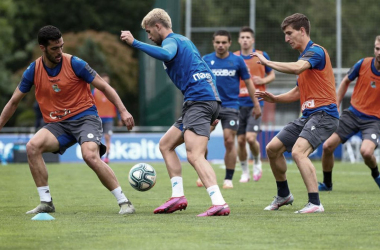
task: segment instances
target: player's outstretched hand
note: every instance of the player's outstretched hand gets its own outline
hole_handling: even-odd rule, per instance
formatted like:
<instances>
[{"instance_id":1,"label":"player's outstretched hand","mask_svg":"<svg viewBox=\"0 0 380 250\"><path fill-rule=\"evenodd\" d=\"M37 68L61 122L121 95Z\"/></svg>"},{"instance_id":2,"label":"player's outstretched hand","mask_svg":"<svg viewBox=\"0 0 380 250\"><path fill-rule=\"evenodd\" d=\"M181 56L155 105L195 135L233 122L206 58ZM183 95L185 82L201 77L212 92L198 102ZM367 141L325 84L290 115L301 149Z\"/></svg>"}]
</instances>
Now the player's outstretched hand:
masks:
<instances>
[{"instance_id":1,"label":"player's outstretched hand","mask_svg":"<svg viewBox=\"0 0 380 250\"><path fill-rule=\"evenodd\" d=\"M132 130L132 129L135 125L134 120L131 114L127 111L126 111L121 114L119 115L121 115L121 119L126 126L128 130Z\"/></svg>"},{"instance_id":2,"label":"player's outstretched hand","mask_svg":"<svg viewBox=\"0 0 380 250\"><path fill-rule=\"evenodd\" d=\"M127 44L132 45L132 44L134 40L134 38L130 31L121 31L121 35L120 38L121 40L126 42Z\"/></svg>"},{"instance_id":3,"label":"player's outstretched hand","mask_svg":"<svg viewBox=\"0 0 380 250\"><path fill-rule=\"evenodd\" d=\"M261 54L256 52L254 52L250 53L251 58L252 57L254 56L258 57L259 61L257 62L258 64L267 65L268 60Z\"/></svg>"},{"instance_id":4,"label":"player's outstretched hand","mask_svg":"<svg viewBox=\"0 0 380 250\"><path fill-rule=\"evenodd\" d=\"M255 97L258 98L259 101L263 100L271 103L275 103L276 101L276 97L272 94L268 92L264 91L256 91L255 93Z\"/></svg>"}]
</instances>

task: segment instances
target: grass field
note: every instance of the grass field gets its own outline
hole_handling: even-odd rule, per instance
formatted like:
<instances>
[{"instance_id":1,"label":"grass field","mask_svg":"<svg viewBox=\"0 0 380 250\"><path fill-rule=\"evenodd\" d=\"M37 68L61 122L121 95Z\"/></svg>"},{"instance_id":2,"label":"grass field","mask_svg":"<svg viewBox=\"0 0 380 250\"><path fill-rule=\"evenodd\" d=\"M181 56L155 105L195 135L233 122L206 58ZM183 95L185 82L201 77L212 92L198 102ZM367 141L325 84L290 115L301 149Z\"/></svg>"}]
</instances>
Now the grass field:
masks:
<instances>
[{"instance_id":1,"label":"grass field","mask_svg":"<svg viewBox=\"0 0 380 250\"><path fill-rule=\"evenodd\" d=\"M259 182L242 184L238 182L241 172L237 171L234 180L234 189L221 191L231 208L231 215L227 217L210 217L200 218L195 216L204 211L212 204L204 188L195 187L196 174L190 165L185 164L183 169L185 194L189 203L187 210L170 214L153 215L153 210L167 200L171 195L170 181L163 163L154 164L158 177L156 186L148 192L138 192L128 185L127 174L133 164L111 163L124 191L137 209L136 214L125 216L118 215L119 209L114 198L100 183L93 172L84 164L52 164L48 165L50 187L56 209L54 221L31 221L32 216L24 213L39 204L39 198L27 164L11 164L0 167L0 249L197 249L380 249L379 237L380 225L380 208L379 189L370 175L369 169L362 164L337 163L333 177L334 191L320 194L326 213L316 214L293 214L296 210L301 209L307 202L307 192L296 166L290 163L288 173L288 182L295 199L293 206L282 207L279 211L262 211L271 202L276 192L275 182L268 163L264 163L263 177ZM225 172L218 165L213 165L221 185ZM320 162L315 162L319 180L322 180L321 167Z\"/></svg>"}]
</instances>

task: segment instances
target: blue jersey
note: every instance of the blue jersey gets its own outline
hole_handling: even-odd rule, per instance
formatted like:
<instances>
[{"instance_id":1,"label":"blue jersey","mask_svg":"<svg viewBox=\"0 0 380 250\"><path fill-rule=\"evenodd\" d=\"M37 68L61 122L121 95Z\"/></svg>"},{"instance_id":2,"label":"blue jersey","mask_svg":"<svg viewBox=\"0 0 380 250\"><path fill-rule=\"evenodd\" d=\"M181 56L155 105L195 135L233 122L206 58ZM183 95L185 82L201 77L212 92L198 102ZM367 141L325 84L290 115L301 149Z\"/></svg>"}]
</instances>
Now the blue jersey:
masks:
<instances>
[{"instance_id":1,"label":"blue jersey","mask_svg":"<svg viewBox=\"0 0 380 250\"><path fill-rule=\"evenodd\" d=\"M204 60L211 69L213 73L216 77L217 88L222 102L222 106L230 108L239 109L239 103L238 99L239 93L240 78L246 80L250 78L250 73L249 75L248 69L242 57L236 55L230 52L229 53L228 57L222 59L222 58L217 57L215 52L205 55L203 58Z\"/></svg>"},{"instance_id":2,"label":"blue jersey","mask_svg":"<svg viewBox=\"0 0 380 250\"><path fill-rule=\"evenodd\" d=\"M154 46L135 40L133 41L132 46L141 50L151 56L164 62L164 68L170 78L177 88L181 91L184 96L184 101L216 101L220 102L220 100L215 81L215 77L208 66L202 59L195 45L187 38L181 35L173 33L171 33L162 41L162 47Z\"/></svg>"},{"instance_id":3,"label":"blue jersey","mask_svg":"<svg viewBox=\"0 0 380 250\"><path fill-rule=\"evenodd\" d=\"M88 65L88 63L77 57L72 56L71 61L71 65L76 75L84 80L89 83L93 81L97 73ZM34 60L24 72L20 83L18 87L21 92L25 93L29 92L34 84L35 66L36 62ZM78 119L86 115L97 115L97 110L95 106L94 106L74 116L67 119L68 120L73 120ZM61 70L62 64L62 59L61 62L53 68L49 68L44 65L46 71L49 76L55 76L59 74Z\"/></svg>"}]
</instances>

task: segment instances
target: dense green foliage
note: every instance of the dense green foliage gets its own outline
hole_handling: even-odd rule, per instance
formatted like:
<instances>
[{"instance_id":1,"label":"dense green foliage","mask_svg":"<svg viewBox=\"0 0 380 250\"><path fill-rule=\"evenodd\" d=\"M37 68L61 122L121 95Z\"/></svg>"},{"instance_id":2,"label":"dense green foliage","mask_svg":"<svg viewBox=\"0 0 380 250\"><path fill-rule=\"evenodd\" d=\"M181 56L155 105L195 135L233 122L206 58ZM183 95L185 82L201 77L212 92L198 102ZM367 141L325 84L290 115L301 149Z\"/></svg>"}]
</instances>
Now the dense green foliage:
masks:
<instances>
[{"instance_id":1,"label":"dense green foliage","mask_svg":"<svg viewBox=\"0 0 380 250\"><path fill-rule=\"evenodd\" d=\"M0 175L2 179L0 183L0 249L176 249L297 249L379 249L378 233L379 227L379 188L372 179L369 169L362 164L338 163L334 170L334 191L320 194L326 212L319 214L293 214L296 210L301 209L307 201L307 192L296 165L290 163L288 173L289 186L295 198L293 206L282 207L279 211L266 211L262 209L271 202L276 192L276 185L268 163L263 164L263 177L259 182L239 183L240 172L236 171L234 179L234 189L222 190L225 199L231 207L231 216L200 218L195 216L206 210L211 204L206 189L195 186L196 174L193 168L187 164L183 165L184 191L189 203L187 209L170 214L153 214L153 210L167 200L171 194L170 181L163 163L152 163L157 172L157 184L148 192L138 192L128 184L128 173L133 164L110 163L124 191L136 208L136 214L120 216L115 198L105 189L90 168L83 164L48 164L49 183L57 212L51 214L55 221L31 221L32 216L24 213L35 207L40 201L27 164L0 166ZM223 181L225 170L214 164L219 184ZM321 163L316 163L318 177L322 178Z\"/></svg>"},{"instance_id":2,"label":"dense green foliage","mask_svg":"<svg viewBox=\"0 0 380 250\"><path fill-rule=\"evenodd\" d=\"M47 0L1 0L0 5L0 107L2 109L11 96L27 66L41 54L38 48L36 39L38 30L43 26L50 24L58 27L62 31L65 44L64 52L71 53L85 60L98 72L108 72L111 76L112 84L116 89L127 107L136 117L138 113L138 78L137 61L132 49L119 41L120 30L128 29L137 34L140 29L140 22L144 15L152 8L154 0L138 1L120 0L112 4L106 1L98 0L65 0L52 2ZM33 119L25 119L25 117L34 117L29 115L33 111L29 108L35 99L31 93L20 105L16 113L6 126L29 126L33 124ZM22 119L17 119L17 115L21 115Z\"/></svg>"},{"instance_id":3,"label":"dense green foliage","mask_svg":"<svg viewBox=\"0 0 380 250\"><path fill-rule=\"evenodd\" d=\"M126 45L122 53L119 38L121 29L129 29L137 37L141 34L140 21L153 6L160 6L169 10L175 0L119 0L114 2L99 0L63 0L59 1L39 0L0 0L0 110L6 104L19 81L23 71L40 53L36 52L37 45L36 36L40 27L49 24L57 26L64 34L64 39L67 33L77 42L65 47L65 51L73 53L84 59L98 72L106 71L111 74L113 84L128 108L134 116L138 125L139 115L138 75L137 54ZM256 47L267 52L274 61L294 61L299 55L284 42L284 36L279 26L285 17L296 12L306 13L311 22L311 36L313 41L325 47L329 52L333 66L336 67L336 1L326 0L283 1L270 0L266 1L256 1ZM361 58L373 55L373 41L378 32L378 24L380 20L378 13L378 0L342 0L342 67L348 68ZM231 1L217 0L192 0L192 27L239 27L249 24L249 0L235 0L231 6ZM34 122L16 117L29 110L34 99L28 96L18 109L6 126L30 125ZM192 33L192 39L202 54L213 52L211 43L212 33ZM238 50L237 34L232 34L233 40L231 50ZM185 0L182 0L182 32L184 35ZM107 39L93 39L106 33ZM74 36L84 36L84 40ZM28 113L21 117L31 117ZM113 49L108 48L107 41ZM177 22L172 26L178 26Z\"/></svg>"}]
</instances>

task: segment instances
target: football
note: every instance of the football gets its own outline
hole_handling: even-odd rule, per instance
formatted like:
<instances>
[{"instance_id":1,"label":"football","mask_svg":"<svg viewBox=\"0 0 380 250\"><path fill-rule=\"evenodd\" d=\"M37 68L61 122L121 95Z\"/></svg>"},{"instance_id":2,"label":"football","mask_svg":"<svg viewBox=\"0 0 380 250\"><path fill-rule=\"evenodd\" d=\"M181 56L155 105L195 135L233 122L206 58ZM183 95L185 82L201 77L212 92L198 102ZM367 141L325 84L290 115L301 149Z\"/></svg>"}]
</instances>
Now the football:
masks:
<instances>
[{"instance_id":1,"label":"football","mask_svg":"<svg viewBox=\"0 0 380 250\"><path fill-rule=\"evenodd\" d=\"M146 163L138 163L132 167L129 173L129 182L131 186L135 189L139 191L146 191L150 189L155 185L156 181L156 172L154 168L150 165Z\"/></svg>"}]
</instances>

